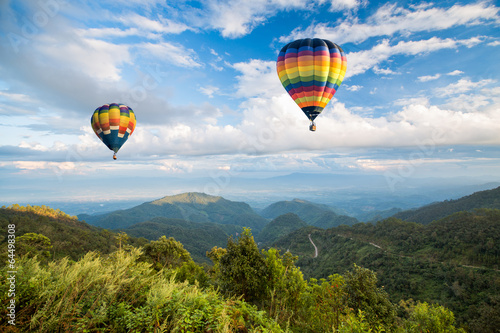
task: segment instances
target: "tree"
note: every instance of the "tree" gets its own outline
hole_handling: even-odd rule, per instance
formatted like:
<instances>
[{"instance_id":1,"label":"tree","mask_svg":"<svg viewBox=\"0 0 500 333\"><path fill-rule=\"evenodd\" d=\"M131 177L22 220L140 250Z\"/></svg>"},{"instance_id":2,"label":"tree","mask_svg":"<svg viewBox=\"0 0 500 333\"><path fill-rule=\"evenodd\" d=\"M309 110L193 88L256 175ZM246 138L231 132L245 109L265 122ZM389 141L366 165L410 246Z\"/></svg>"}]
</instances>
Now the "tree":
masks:
<instances>
[{"instance_id":1,"label":"tree","mask_svg":"<svg viewBox=\"0 0 500 333\"><path fill-rule=\"evenodd\" d=\"M410 317L404 325L408 332L422 332L445 333L463 333L463 330L455 328L454 323L455 319L452 311L442 306L435 304L430 306L427 302L422 303L418 302L417 305L409 308Z\"/></svg>"},{"instance_id":2,"label":"tree","mask_svg":"<svg viewBox=\"0 0 500 333\"><path fill-rule=\"evenodd\" d=\"M374 328L379 324L382 324L387 327L392 326L395 320L395 307L390 301L387 293L383 289L376 286L377 282L376 273L368 269L360 267L355 264L353 270L346 272L345 277L346 288L348 300L348 305L356 311L360 310L365 314L367 319Z\"/></svg>"},{"instance_id":3,"label":"tree","mask_svg":"<svg viewBox=\"0 0 500 333\"><path fill-rule=\"evenodd\" d=\"M229 295L240 296L241 294L246 301L256 303L260 300L264 299L266 291L266 283L268 275L264 258L260 253L249 228L245 228L240 237L235 241L232 237L228 239L226 253L221 256L219 262L219 270L216 274L219 286L223 292Z\"/></svg>"},{"instance_id":4,"label":"tree","mask_svg":"<svg viewBox=\"0 0 500 333\"><path fill-rule=\"evenodd\" d=\"M46 258L50 258L50 249L52 249L51 242L49 238L41 234L33 233L27 233L21 236L16 237L16 250L17 254L21 256L25 255L31 258L35 256Z\"/></svg>"},{"instance_id":5,"label":"tree","mask_svg":"<svg viewBox=\"0 0 500 333\"><path fill-rule=\"evenodd\" d=\"M123 232L119 232L115 237L119 245L119 249L121 252L122 248L122 244L125 245L130 237L124 232L122 231Z\"/></svg>"},{"instance_id":6,"label":"tree","mask_svg":"<svg viewBox=\"0 0 500 333\"><path fill-rule=\"evenodd\" d=\"M301 295L306 290L307 284L303 279L303 275L299 268L294 265L298 257L293 256L289 251L282 256L279 251L271 247L268 251L262 250L262 254L264 255L267 280L265 282L266 289L265 300L265 305L268 310L269 316L275 318L280 322L284 323L296 320L297 314L301 305Z\"/></svg>"},{"instance_id":7,"label":"tree","mask_svg":"<svg viewBox=\"0 0 500 333\"><path fill-rule=\"evenodd\" d=\"M191 257L188 251L184 249L183 245L172 237L167 239L166 236L162 236L156 241L152 241L144 246L144 252L143 257L147 261L152 262L154 267L159 270L165 267L172 268L181 266L183 262L187 262L192 261Z\"/></svg>"}]
</instances>

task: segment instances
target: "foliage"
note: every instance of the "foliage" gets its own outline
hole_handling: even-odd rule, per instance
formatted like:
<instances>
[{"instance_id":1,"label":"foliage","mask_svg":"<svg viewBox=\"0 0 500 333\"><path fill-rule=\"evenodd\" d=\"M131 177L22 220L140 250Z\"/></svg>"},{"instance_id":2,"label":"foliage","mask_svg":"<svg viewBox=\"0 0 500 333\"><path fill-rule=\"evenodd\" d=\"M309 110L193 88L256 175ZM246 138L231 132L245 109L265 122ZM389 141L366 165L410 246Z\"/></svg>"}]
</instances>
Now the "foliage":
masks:
<instances>
[{"instance_id":1,"label":"foliage","mask_svg":"<svg viewBox=\"0 0 500 333\"><path fill-rule=\"evenodd\" d=\"M155 241L140 243L123 232L118 234L92 227L73 219L51 218L28 212L3 209L0 213L0 225L15 223L20 257L16 258L16 327L10 327L12 332L239 332L440 332L495 332L498 326L500 298L498 294L500 280L493 261L497 254L499 210L483 210L472 213L461 213L425 226L396 219L388 219L374 225L364 223L325 230L309 227L294 231L279 242L300 256L274 248L259 250L250 230L246 228L237 239L228 238L226 248L214 247L205 253L214 265L210 268L197 265L180 241L162 236ZM51 246L61 248L60 236L76 241L76 259L44 256ZM103 237L100 253L86 251L82 245L85 237ZM313 249L307 234L313 234L321 256L312 259ZM480 270L465 266L474 259L493 268ZM8 302L7 283L0 286L0 303ZM0 330L7 330L6 310L0 309ZM43 231L58 230L49 235L32 233L37 224ZM4 267L0 269L0 279L6 280L9 269ZM417 303L400 301L415 296ZM465 330L455 328L455 313L458 322ZM310 280L305 280L302 272L307 272ZM312 277L315 269L319 280Z\"/></svg>"},{"instance_id":2,"label":"foliage","mask_svg":"<svg viewBox=\"0 0 500 333\"><path fill-rule=\"evenodd\" d=\"M360 223L350 227L343 226L326 230L300 229L272 244L279 249L288 249L299 256L297 263L306 278L325 278L334 273L342 274L351 267L353 263L377 273L379 284L383 285L392 303L397 303L402 299L412 298L418 301L442 305L452 310L456 317L457 324L474 332L494 332L500 322L486 319L488 315L492 318L500 312L499 296L500 284L500 275L498 263L500 262L500 210L492 209L481 209L471 212L460 212L426 225L403 221L395 218L389 218L376 224ZM320 255L316 258L312 258L313 249L307 237L311 232Z\"/></svg>"},{"instance_id":3,"label":"foliage","mask_svg":"<svg viewBox=\"0 0 500 333\"><path fill-rule=\"evenodd\" d=\"M218 270L216 274L217 283L226 295L242 296L245 301L252 302L256 302L265 296L265 283L268 277L266 272L264 259L261 255L251 233L250 229L244 227L244 231L236 241L232 237L228 239L226 252L221 256L218 263Z\"/></svg>"},{"instance_id":4,"label":"foliage","mask_svg":"<svg viewBox=\"0 0 500 333\"><path fill-rule=\"evenodd\" d=\"M377 279L376 274L372 271L354 264L354 268L345 274L345 286L348 297L347 304L357 312L361 309L367 317L367 319L373 327L381 325L385 326L393 326L395 319L395 310L393 304L390 302L388 294L381 288L377 288Z\"/></svg>"},{"instance_id":5,"label":"foliage","mask_svg":"<svg viewBox=\"0 0 500 333\"><path fill-rule=\"evenodd\" d=\"M26 256L31 257L38 256L42 258L50 258L50 250L52 247L50 239L41 234L31 233L27 233L16 238L16 255L21 256Z\"/></svg>"},{"instance_id":6,"label":"foliage","mask_svg":"<svg viewBox=\"0 0 500 333\"><path fill-rule=\"evenodd\" d=\"M55 261L46 266L41 266L36 259L26 258L18 261L17 288L17 310L15 327L10 327L12 332L206 332L281 332L279 325L254 307L240 300L230 298L226 299L211 290L202 291L195 286L176 282L153 270L147 264L137 260L141 253L136 249L132 249L129 253L120 250L107 257L102 257L91 251L78 262L72 263L66 259ZM4 305L7 298L6 287L2 283L0 300ZM0 328L7 328L5 309L2 308ZM1 275L3 280L7 272L3 268Z\"/></svg>"},{"instance_id":7,"label":"foliage","mask_svg":"<svg viewBox=\"0 0 500 333\"><path fill-rule=\"evenodd\" d=\"M77 216L71 216L58 209L53 209L45 205L39 206L34 205L34 206L29 205L23 206L18 205L20 204L13 204L8 207L2 206L1 209L7 209L16 211L21 212L26 212L33 213L38 215L50 217L55 218L60 218L64 219L77 220Z\"/></svg>"},{"instance_id":8,"label":"foliage","mask_svg":"<svg viewBox=\"0 0 500 333\"><path fill-rule=\"evenodd\" d=\"M418 301L416 305L411 304L409 308L405 306L406 310L409 314L409 319L403 324L407 332L421 332L444 333L456 333L465 332L464 330L455 328L454 323L455 320L454 315L450 310L442 306L436 304L430 305L426 302L420 303ZM402 305L406 305L404 301Z\"/></svg>"},{"instance_id":9,"label":"foliage","mask_svg":"<svg viewBox=\"0 0 500 333\"><path fill-rule=\"evenodd\" d=\"M210 263L205 253L210 250L213 246L217 246L221 247L226 245L228 236L242 232L242 227L228 224L202 223L192 222L180 219L171 219L162 217L158 217L148 221L136 224L123 230L132 236L143 237L149 240L155 240L164 235L169 237L173 237L184 245L185 249L189 251L193 259L199 263Z\"/></svg>"},{"instance_id":10,"label":"foliage","mask_svg":"<svg viewBox=\"0 0 500 333\"><path fill-rule=\"evenodd\" d=\"M152 241L143 247L144 251L142 258L146 261L152 263L153 267L158 270L165 268L173 268L182 266L183 263L192 261L191 257L188 251L185 250L182 244L171 237L162 236L156 241Z\"/></svg>"},{"instance_id":11,"label":"foliage","mask_svg":"<svg viewBox=\"0 0 500 333\"><path fill-rule=\"evenodd\" d=\"M51 214L58 211L44 206L40 212L33 211L37 206L22 207L18 205L13 205L12 208L4 208L0 209L0 230L7 230L8 224L14 224L16 239L21 241L17 245L21 247L17 253L20 256L23 252L23 244L26 241L25 234L34 233L47 238L53 247L48 246L38 249L43 252L43 257L48 257L47 251L50 251L50 258L55 259L62 258L67 256L73 260L77 260L84 256L88 251L98 251L105 254L115 251L118 247L115 237L116 233L108 230L98 228L72 218L67 217L67 214L61 213ZM5 263L4 257L6 253L7 242L6 233L0 236L0 260L1 264ZM130 237L129 244L135 246L140 246L148 242L145 238Z\"/></svg>"}]
</instances>

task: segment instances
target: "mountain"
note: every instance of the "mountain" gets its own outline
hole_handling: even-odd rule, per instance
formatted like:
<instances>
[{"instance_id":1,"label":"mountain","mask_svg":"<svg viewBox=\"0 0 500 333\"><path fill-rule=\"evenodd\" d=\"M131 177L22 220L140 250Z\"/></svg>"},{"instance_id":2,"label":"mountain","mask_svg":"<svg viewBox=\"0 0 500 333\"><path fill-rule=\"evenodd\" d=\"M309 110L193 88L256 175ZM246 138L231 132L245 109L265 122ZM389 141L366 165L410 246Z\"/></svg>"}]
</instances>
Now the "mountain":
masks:
<instances>
[{"instance_id":1,"label":"mountain","mask_svg":"<svg viewBox=\"0 0 500 333\"><path fill-rule=\"evenodd\" d=\"M335 227L342 225L353 225L359 222L356 218L344 215L339 215L333 212L325 212L317 219L314 222L310 223L310 225L324 229Z\"/></svg>"},{"instance_id":2,"label":"mountain","mask_svg":"<svg viewBox=\"0 0 500 333\"><path fill-rule=\"evenodd\" d=\"M260 242L265 243L270 241L274 241L287 234L293 231L308 226L300 217L293 213L288 213L279 216L269 223L263 229L256 238Z\"/></svg>"},{"instance_id":3,"label":"mountain","mask_svg":"<svg viewBox=\"0 0 500 333\"><path fill-rule=\"evenodd\" d=\"M290 201L282 201L276 202L268 206L261 211L260 210L260 215L264 217L273 219L281 215L288 213L293 213L299 216L304 222L310 223L314 221L319 218L322 214L326 212L330 212L334 211L332 208L326 205L313 203L309 201L298 199L294 199Z\"/></svg>"},{"instance_id":4,"label":"mountain","mask_svg":"<svg viewBox=\"0 0 500 333\"><path fill-rule=\"evenodd\" d=\"M398 213L402 211L402 209L398 208L390 208L392 209L382 210L383 211L378 210L372 211L357 215L356 218L361 222L376 222L393 216Z\"/></svg>"},{"instance_id":5,"label":"mountain","mask_svg":"<svg viewBox=\"0 0 500 333\"><path fill-rule=\"evenodd\" d=\"M118 210L107 214L99 215L78 215L79 219L83 219L87 222L94 225L109 229L121 229L126 228L134 224L147 221L156 217L175 218L199 223L208 222L236 225L250 227L256 235L267 223L267 220L255 213L251 207L246 203L227 200L219 196L212 196L202 193L197 193L191 192L172 196L168 196L124 210Z\"/></svg>"},{"instance_id":6,"label":"mountain","mask_svg":"<svg viewBox=\"0 0 500 333\"><path fill-rule=\"evenodd\" d=\"M51 246L50 255L52 259L62 258L67 256L73 260L77 260L84 256L88 251L97 251L104 254L110 253L118 249L117 238L118 233L102 229L77 220L77 218L65 214L58 210L54 210L45 206L33 206L23 207L15 204L13 208L0 208L0 229L7 230L7 224L15 224L15 234L17 239L25 234L32 233L40 234L50 239ZM142 238L130 237L128 243L135 246L141 246L147 243L147 240ZM20 244L16 243L16 255L20 255ZM6 246L8 240L5 238L1 243ZM7 250L0 252L7 253Z\"/></svg>"},{"instance_id":7,"label":"mountain","mask_svg":"<svg viewBox=\"0 0 500 333\"><path fill-rule=\"evenodd\" d=\"M499 267L500 245L500 210L483 208L468 212L458 212L428 224L422 224L390 218L375 224L369 223L360 223L353 226L342 226L325 230L311 227L296 230L274 242L271 246L299 256L297 263L306 278L326 278L333 274L342 274L356 264L376 272L380 283L391 296L391 300L396 303L401 299L443 304L454 312L459 323L471 323L472 319L486 322L499 311L500 272ZM315 251L311 241L318 247L318 257L314 258Z\"/></svg>"},{"instance_id":8,"label":"mountain","mask_svg":"<svg viewBox=\"0 0 500 333\"><path fill-rule=\"evenodd\" d=\"M193 260L198 263L212 263L206 256L206 252L216 246L224 248L227 246L227 240L230 236L234 236L242 232L242 227L228 224L219 224L207 222L192 222L180 219L176 219L161 217L157 217L148 221L135 224L123 230L129 235L137 237L143 237L149 240L156 240L162 236L171 237L182 243L184 247L191 255Z\"/></svg>"},{"instance_id":9,"label":"mountain","mask_svg":"<svg viewBox=\"0 0 500 333\"><path fill-rule=\"evenodd\" d=\"M467 196L454 200L448 200L427 205L417 209L403 211L398 213L393 216L402 220L427 224L433 221L441 219L456 212L463 211L471 211L480 208L489 208L500 209L500 186L494 189L477 192Z\"/></svg>"},{"instance_id":10,"label":"mountain","mask_svg":"<svg viewBox=\"0 0 500 333\"><path fill-rule=\"evenodd\" d=\"M309 225L311 225L323 228L328 228L344 224L352 225L358 222L357 219L344 215L340 215L336 214L341 210L335 210L331 207L326 205L313 203L305 200L297 199L289 201L279 201L268 206L260 212L260 215L266 218L275 218L283 214L292 213L297 215L298 217Z\"/></svg>"}]
</instances>

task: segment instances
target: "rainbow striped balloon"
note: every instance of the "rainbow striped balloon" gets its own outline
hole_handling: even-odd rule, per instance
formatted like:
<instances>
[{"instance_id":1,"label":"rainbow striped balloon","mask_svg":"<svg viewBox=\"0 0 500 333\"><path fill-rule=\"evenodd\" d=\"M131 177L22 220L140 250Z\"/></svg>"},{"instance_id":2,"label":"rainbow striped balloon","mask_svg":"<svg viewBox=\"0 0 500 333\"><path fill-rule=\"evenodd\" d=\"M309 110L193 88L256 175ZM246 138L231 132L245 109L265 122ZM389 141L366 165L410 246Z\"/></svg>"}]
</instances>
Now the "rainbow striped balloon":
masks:
<instances>
[{"instance_id":1,"label":"rainbow striped balloon","mask_svg":"<svg viewBox=\"0 0 500 333\"><path fill-rule=\"evenodd\" d=\"M131 108L125 105L116 103L109 104L106 104L96 109L91 118L91 124L93 129L96 134L106 146L116 154L121 147L127 140L134 130L136 125L136 120L134 112Z\"/></svg>"},{"instance_id":2,"label":"rainbow striped balloon","mask_svg":"<svg viewBox=\"0 0 500 333\"><path fill-rule=\"evenodd\" d=\"M336 92L338 88L341 84L346 72L347 60L344 51L338 45L327 40L315 38L311 39L307 38L294 41L288 44L282 48L278 56L277 65L277 70L279 78L283 86L292 98L305 114L312 121L321 113Z\"/></svg>"}]
</instances>

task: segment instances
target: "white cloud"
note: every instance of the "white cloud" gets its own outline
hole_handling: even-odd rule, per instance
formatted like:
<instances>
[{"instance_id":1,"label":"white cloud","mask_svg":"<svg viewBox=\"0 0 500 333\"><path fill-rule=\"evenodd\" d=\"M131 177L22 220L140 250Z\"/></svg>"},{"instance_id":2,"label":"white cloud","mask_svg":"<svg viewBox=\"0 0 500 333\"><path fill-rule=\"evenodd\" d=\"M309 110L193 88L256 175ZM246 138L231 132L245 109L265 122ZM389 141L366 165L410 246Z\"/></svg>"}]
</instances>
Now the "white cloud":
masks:
<instances>
[{"instance_id":1,"label":"white cloud","mask_svg":"<svg viewBox=\"0 0 500 333\"><path fill-rule=\"evenodd\" d=\"M343 88L348 90L349 91L355 91L353 92L361 90L363 87L364 86L356 85L343 85Z\"/></svg>"},{"instance_id":2,"label":"white cloud","mask_svg":"<svg viewBox=\"0 0 500 333\"><path fill-rule=\"evenodd\" d=\"M4 98L11 102L24 102L33 103L34 101L31 97L25 94L17 93L12 93L5 91L1 91L0 89L0 97L3 98Z\"/></svg>"},{"instance_id":3,"label":"white cloud","mask_svg":"<svg viewBox=\"0 0 500 333\"><path fill-rule=\"evenodd\" d=\"M408 98L398 99L393 102L394 105L399 106L418 105L420 105L429 106L429 102L428 98L424 97L415 97L411 98Z\"/></svg>"},{"instance_id":4,"label":"white cloud","mask_svg":"<svg viewBox=\"0 0 500 333\"><path fill-rule=\"evenodd\" d=\"M276 61L266 61L253 59L248 62L243 62L234 64L231 66L242 74L236 77L238 81L236 95L239 97L249 98L259 96L267 96L269 97L278 95L282 93L284 89L280 82L276 72Z\"/></svg>"},{"instance_id":5,"label":"white cloud","mask_svg":"<svg viewBox=\"0 0 500 333\"><path fill-rule=\"evenodd\" d=\"M456 71L453 71L447 74L448 75L453 76L457 76L462 74L465 72L458 70L454 70Z\"/></svg>"},{"instance_id":6,"label":"white cloud","mask_svg":"<svg viewBox=\"0 0 500 333\"><path fill-rule=\"evenodd\" d=\"M496 82L495 80L489 79L482 80L477 82L473 82L467 79L461 79L457 82L449 85L445 87L435 89L438 96L447 96L464 93L474 89L480 88L490 84Z\"/></svg>"},{"instance_id":7,"label":"white cloud","mask_svg":"<svg viewBox=\"0 0 500 333\"><path fill-rule=\"evenodd\" d=\"M487 2L465 5L455 5L447 9L427 6L420 6L406 9L393 4L388 4L379 8L375 14L368 18L367 23L348 22L332 25L328 23L315 23L303 30L299 27L289 35L280 38L280 42L286 42L291 40L313 36L320 36L340 44L351 42L360 43L371 37L380 36L391 36L397 33L412 33L422 31L430 31L447 29L462 25L475 25L499 22L498 8Z\"/></svg>"},{"instance_id":8,"label":"white cloud","mask_svg":"<svg viewBox=\"0 0 500 333\"><path fill-rule=\"evenodd\" d=\"M352 52L347 55L348 61L348 65L346 74L346 78L361 74L370 69L378 69L378 65L396 55L416 55L424 53L428 53L444 49L457 48L459 45L468 44L470 40L454 40L449 38L445 39L441 39L436 37L429 38L431 39L416 41L402 41L394 45L390 45L390 41L386 39L381 42L370 50L356 52Z\"/></svg>"},{"instance_id":9,"label":"white cloud","mask_svg":"<svg viewBox=\"0 0 500 333\"><path fill-rule=\"evenodd\" d=\"M27 170L39 170L54 169L62 171L68 171L77 169L75 163L71 162L56 162L34 161L12 161L13 165L18 169Z\"/></svg>"},{"instance_id":10,"label":"white cloud","mask_svg":"<svg viewBox=\"0 0 500 333\"><path fill-rule=\"evenodd\" d=\"M198 60L196 54L193 49L188 49L181 45L175 45L170 43L164 42L160 42L158 43L143 43L135 46L139 49L147 51L149 55L152 55L162 60L168 60L172 64L182 67L187 67L192 68L201 67L202 65Z\"/></svg>"},{"instance_id":11,"label":"white cloud","mask_svg":"<svg viewBox=\"0 0 500 333\"><path fill-rule=\"evenodd\" d=\"M222 36L230 38L235 38L243 36L251 32L257 26L261 25L270 17L275 15L276 11L296 8L306 8L308 3L300 0L236 0L232 1L210 0L207 4L209 25L214 28L221 31ZM308 4L314 5L317 1L312 1Z\"/></svg>"},{"instance_id":12,"label":"white cloud","mask_svg":"<svg viewBox=\"0 0 500 333\"><path fill-rule=\"evenodd\" d=\"M330 0L330 11L339 11L356 9L362 5L362 1L358 0Z\"/></svg>"},{"instance_id":13,"label":"white cloud","mask_svg":"<svg viewBox=\"0 0 500 333\"><path fill-rule=\"evenodd\" d=\"M394 71L388 68L379 68L378 66L374 66L373 70L375 74L388 75L396 75L401 73L394 72Z\"/></svg>"},{"instance_id":14,"label":"white cloud","mask_svg":"<svg viewBox=\"0 0 500 333\"><path fill-rule=\"evenodd\" d=\"M218 87L211 86L208 86L204 87L200 87L199 90L201 93L209 97L209 98L213 98L214 94L218 93L219 89Z\"/></svg>"},{"instance_id":15,"label":"white cloud","mask_svg":"<svg viewBox=\"0 0 500 333\"><path fill-rule=\"evenodd\" d=\"M164 34L178 34L183 32L187 30L191 30L191 28L184 24L173 21L160 16L156 19L152 19L136 14L131 14L121 19L122 23L128 25L132 25L136 26L139 30L144 31L149 31L156 32Z\"/></svg>"},{"instance_id":16,"label":"white cloud","mask_svg":"<svg viewBox=\"0 0 500 333\"><path fill-rule=\"evenodd\" d=\"M41 35L37 39L33 47L39 55L45 58L47 63L58 67L62 67L72 71L79 71L95 79L117 81L121 79L121 65L131 62L131 57L128 45L119 45L100 40L80 37L59 39L58 36Z\"/></svg>"},{"instance_id":17,"label":"white cloud","mask_svg":"<svg viewBox=\"0 0 500 333\"><path fill-rule=\"evenodd\" d=\"M435 80L441 77L441 74L438 73L438 74L426 76L421 76L416 79L421 82L425 82Z\"/></svg>"}]
</instances>

